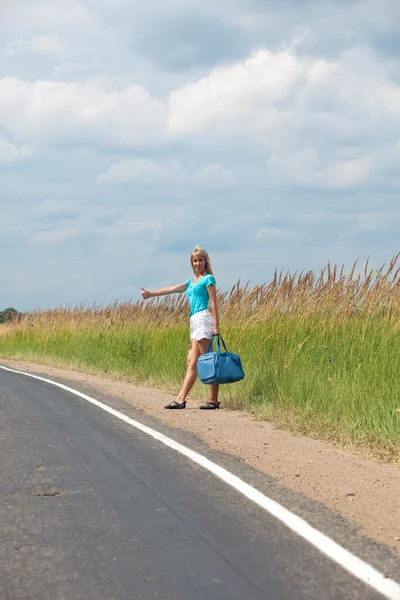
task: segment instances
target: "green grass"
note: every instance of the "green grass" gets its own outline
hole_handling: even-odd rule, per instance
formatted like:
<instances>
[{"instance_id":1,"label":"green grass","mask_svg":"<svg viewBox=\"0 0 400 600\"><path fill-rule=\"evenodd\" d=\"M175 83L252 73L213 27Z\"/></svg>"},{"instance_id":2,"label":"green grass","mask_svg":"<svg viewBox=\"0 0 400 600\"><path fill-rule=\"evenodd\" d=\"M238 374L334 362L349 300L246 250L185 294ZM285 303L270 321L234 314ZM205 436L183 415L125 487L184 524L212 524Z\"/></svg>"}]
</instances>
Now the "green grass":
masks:
<instances>
[{"instance_id":1,"label":"green grass","mask_svg":"<svg viewBox=\"0 0 400 600\"><path fill-rule=\"evenodd\" d=\"M246 374L244 381L228 386L221 386L221 397L226 407L252 410L256 414L290 430L336 441L345 445L357 445L386 459L398 460L400 453L400 415L394 412L400 405L400 333L394 320L383 315L371 317L354 316L338 321L310 317L275 314L263 323L244 330L243 326L223 325L223 333L229 349L240 354ZM152 326L82 325L71 328L65 325L56 328L26 327L6 327L0 336L0 355L5 358L17 358L101 372L173 391L178 391L185 372L188 343L188 328L178 323L163 328ZM197 383L191 395L202 398L207 394L207 387Z\"/></svg>"}]
</instances>

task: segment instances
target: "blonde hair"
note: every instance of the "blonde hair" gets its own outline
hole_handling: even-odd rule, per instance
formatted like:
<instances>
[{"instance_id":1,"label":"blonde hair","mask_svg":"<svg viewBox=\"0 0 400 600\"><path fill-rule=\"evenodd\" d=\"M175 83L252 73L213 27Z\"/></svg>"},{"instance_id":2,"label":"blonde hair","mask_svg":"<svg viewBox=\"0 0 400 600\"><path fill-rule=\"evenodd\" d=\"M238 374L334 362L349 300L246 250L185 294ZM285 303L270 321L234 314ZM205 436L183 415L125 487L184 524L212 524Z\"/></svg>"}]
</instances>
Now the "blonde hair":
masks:
<instances>
[{"instance_id":1,"label":"blonde hair","mask_svg":"<svg viewBox=\"0 0 400 600\"><path fill-rule=\"evenodd\" d=\"M195 255L199 255L203 257L205 259L206 267L205 265L205 270L207 274L214 275L208 253L206 250L196 245L190 255L190 260L193 271L195 274L195 270L193 264L193 258Z\"/></svg>"}]
</instances>

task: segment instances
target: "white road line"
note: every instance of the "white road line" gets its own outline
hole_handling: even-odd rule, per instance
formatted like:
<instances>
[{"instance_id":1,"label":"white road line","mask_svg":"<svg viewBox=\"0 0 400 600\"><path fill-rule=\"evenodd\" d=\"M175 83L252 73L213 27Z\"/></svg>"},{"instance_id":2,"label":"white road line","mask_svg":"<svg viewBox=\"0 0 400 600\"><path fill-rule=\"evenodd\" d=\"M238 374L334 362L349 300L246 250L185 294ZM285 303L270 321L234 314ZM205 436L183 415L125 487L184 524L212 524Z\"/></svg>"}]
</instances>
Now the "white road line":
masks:
<instances>
[{"instance_id":1,"label":"white road line","mask_svg":"<svg viewBox=\"0 0 400 600\"><path fill-rule=\"evenodd\" d=\"M78 396L127 423L185 456L215 475L278 519L293 531L315 547L321 552L357 578L371 587L390 600L400 600L400 584L386 577L372 566L357 557L313 527L307 522L228 471L197 452L193 451L163 434L132 419L122 413L91 397L65 385L42 377L8 368L0 365L3 370L22 375L51 384Z\"/></svg>"}]
</instances>

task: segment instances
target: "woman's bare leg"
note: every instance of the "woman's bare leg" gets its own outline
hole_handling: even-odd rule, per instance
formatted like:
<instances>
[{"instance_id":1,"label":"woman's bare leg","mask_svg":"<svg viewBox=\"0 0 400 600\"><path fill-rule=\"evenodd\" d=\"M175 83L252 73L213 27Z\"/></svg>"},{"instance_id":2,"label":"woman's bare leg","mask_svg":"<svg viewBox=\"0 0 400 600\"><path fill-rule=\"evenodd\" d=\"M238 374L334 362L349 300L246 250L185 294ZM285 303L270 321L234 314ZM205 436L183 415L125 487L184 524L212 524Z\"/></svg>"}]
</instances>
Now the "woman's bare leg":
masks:
<instances>
[{"instance_id":1,"label":"woman's bare leg","mask_svg":"<svg viewBox=\"0 0 400 600\"><path fill-rule=\"evenodd\" d=\"M199 355L203 355L203 354L207 353L210 344L210 340L205 338L197 341L197 345L199 350ZM218 402L218 397L219 385L217 384L212 384L208 387L210 387L210 402L217 404Z\"/></svg>"},{"instance_id":2,"label":"woman's bare leg","mask_svg":"<svg viewBox=\"0 0 400 600\"><path fill-rule=\"evenodd\" d=\"M190 348L188 353L187 360L187 369L182 388L177 397L177 402L182 403L186 398L194 384L196 380L197 376L197 361L200 355L200 350L196 340L191 340Z\"/></svg>"}]
</instances>

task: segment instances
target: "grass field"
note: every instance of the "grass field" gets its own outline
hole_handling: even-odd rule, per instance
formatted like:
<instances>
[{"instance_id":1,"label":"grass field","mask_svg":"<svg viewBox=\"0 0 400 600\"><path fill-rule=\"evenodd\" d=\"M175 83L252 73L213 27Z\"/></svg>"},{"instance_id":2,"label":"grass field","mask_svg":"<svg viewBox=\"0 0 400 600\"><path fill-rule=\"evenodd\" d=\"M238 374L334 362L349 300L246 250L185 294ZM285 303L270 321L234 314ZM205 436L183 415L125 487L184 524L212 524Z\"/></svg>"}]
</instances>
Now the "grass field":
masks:
<instances>
[{"instance_id":1,"label":"grass field","mask_svg":"<svg viewBox=\"0 0 400 600\"><path fill-rule=\"evenodd\" d=\"M271 282L252 288L238 284L229 293L219 294L221 329L230 350L240 353L246 373L245 379L237 384L220 387L224 406L240 409L250 409L259 416L291 430L338 442L345 445L356 445L387 460L399 460L400 454L400 388L400 282L396 256L388 266L378 270L367 267L360 273L355 265L348 274L329 264L321 273L277 274ZM86 307L67 307L25 314L21 320L0 326L0 353L1 357L16 358L101 372L173 391L178 391L184 374L188 339L188 312L184 296L171 296L157 301ZM208 390L197 382L191 396L204 397Z\"/></svg>"}]
</instances>

